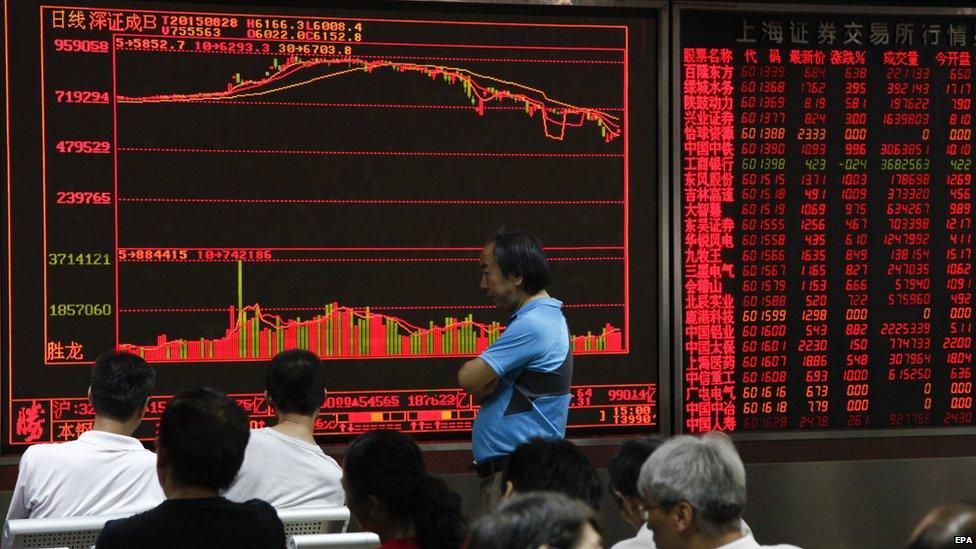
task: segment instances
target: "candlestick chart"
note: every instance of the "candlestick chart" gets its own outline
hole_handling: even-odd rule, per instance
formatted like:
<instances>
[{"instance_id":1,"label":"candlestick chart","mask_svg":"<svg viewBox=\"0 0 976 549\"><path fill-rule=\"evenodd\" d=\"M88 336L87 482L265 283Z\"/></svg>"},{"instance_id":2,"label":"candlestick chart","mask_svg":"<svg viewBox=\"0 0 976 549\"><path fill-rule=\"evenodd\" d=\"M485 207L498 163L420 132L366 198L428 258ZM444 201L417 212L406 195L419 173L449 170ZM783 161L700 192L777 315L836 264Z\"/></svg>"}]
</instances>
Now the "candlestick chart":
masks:
<instances>
[{"instance_id":1,"label":"candlestick chart","mask_svg":"<svg viewBox=\"0 0 976 549\"><path fill-rule=\"evenodd\" d=\"M623 48L547 46L541 48L399 42L394 46L360 42L343 48L313 48L307 53L288 53L290 42L249 38L198 41L124 36L115 41L115 100L119 182L119 223L137 227L137 218L175 226L168 235L135 229L120 232L120 272L118 344L159 361L264 360L284 348L306 347L324 358L378 358L476 355L503 332L499 320L476 315L445 297L465 295L467 305L484 305L484 298L473 291L478 246L499 226L529 227L554 245L552 260L579 282L602 280L612 285L595 292L574 288L567 308L586 320L570 319L577 353L626 352L626 195L623 174ZM141 259L130 252L195 248L255 252L273 246L268 256L248 259L263 264L256 282L248 285L249 302L238 302L224 330L198 334L187 328L205 313L186 310L225 308L208 288L204 297L184 289L203 279L219 285L227 266L192 249L184 265L174 269L170 258L150 254ZM348 279L338 264L355 267L357 287L295 293L311 281ZM601 91L569 85L565 76L582 68L609 87ZM362 37L396 32L396 23L360 23ZM578 168L599 174L600 189L571 179ZM176 77L156 80L136 76L145 65ZM168 326L167 315L181 320L184 329L149 332L151 325ZM577 215L581 222L552 231L567 211ZM146 278L166 281L169 286L148 294ZM275 307L304 309L308 316L277 314ZM376 301L390 279L402 282L381 301ZM382 306L411 308L406 316L392 314ZM440 282L438 292L426 285L431 274ZM529 173L545 174L540 182L525 181ZM281 288L274 297L265 289L273 284ZM204 185L196 175L202 169L209 175ZM551 177L563 188L540 184Z\"/></svg>"},{"instance_id":2,"label":"candlestick chart","mask_svg":"<svg viewBox=\"0 0 976 549\"><path fill-rule=\"evenodd\" d=\"M5 364L10 396L7 445L57 439L53 417L85 392L88 367L101 352L114 347L138 354L157 367L161 395L192 385L211 385L239 395L258 395L263 366L282 349L308 349L325 362L337 411L369 401L385 411L330 415L316 432L324 436L382 427L421 432L465 432L477 408L457 395L456 368L503 336L509 318L479 288L479 258L483 245L502 227L524 228L540 238L554 274L549 294L562 301L577 365L575 426L655 425L657 328L656 199L653 119L649 105L632 106L631 93L652 94L652 36L641 18L593 18L444 14L424 18L415 12L257 9L248 14L188 5L165 11L44 6L36 30L16 26L8 70L32 76L39 90L17 84L10 96L10 242L12 303L8 310L11 350ZM17 6L10 20L36 21L38 11ZM56 428L77 434L87 420L80 416Z\"/></svg>"}]
</instances>

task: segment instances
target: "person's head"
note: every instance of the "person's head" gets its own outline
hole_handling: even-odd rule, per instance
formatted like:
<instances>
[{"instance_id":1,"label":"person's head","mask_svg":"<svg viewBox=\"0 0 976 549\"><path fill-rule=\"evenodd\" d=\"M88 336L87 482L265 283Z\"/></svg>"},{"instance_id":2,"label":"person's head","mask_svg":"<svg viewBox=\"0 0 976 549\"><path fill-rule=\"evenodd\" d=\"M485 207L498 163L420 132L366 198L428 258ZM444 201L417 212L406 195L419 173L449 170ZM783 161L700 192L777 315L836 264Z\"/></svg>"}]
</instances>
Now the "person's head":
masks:
<instances>
[{"instance_id":1,"label":"person's head","mask_svg":"<svg viewBox=\"0 0 976 549\"><path fill-rule=\"evenodd\" d=\"M928 513L918 524L911 535L908 545L908 549L947 549L961 546L956 538L967 538L966 544L971 544L972 540L976 540L976 504L969 502L940 505Z\"/></svg>"},{"instance_id":2,"label":"person's head","mask_svg":"<svg viewBox=\"0 0 976 549\"><path fill-rule=\"evenodd\" d=\"M622 517L637 528L646 521L645 509L637 488L638 480L642 466L646 460L662 443L658 437L631 439L622 444L611 458L608 465L608 471L610 494L619 506Z\"/></svg>"},{"instance_id":3,"label":"person's head","mask_svg":"<svg viewBox=\"0 0 976 549\"><path fill-rule=\"evenodd\" d=\"M541 491L517 495L505 501L497 508L477 521L472 527L468 542L467 549L598 549L602 547L599 525L595 511L580 501L560 493Z\"/></svg>"},{"instance_id":4,"label":"person's head","mask_svg":"<svg viewBox=\"0 0 976 549\"><path fill-rule=\"evenodd\" d=\"M640 471L638 487L648 513L648 526L653 530L655 543L662 549L682 548L701 540L713 540L740 531L740 520L746 501L746 482L744 466L730 439L721 433L709 433L699 437L684 435L674 437L663 444L647 458Z\"/></svg>"},{"instance_id":5,"label":"person's head","mask_svg":"<svg viewBox=\"0 0 976 549\"><path fill-rule=\"evenodd\" d=\"M132 420L137 416L141 418L148 398L154 387L155 381L155 371L140 357L129 352L110 350L98 356L91 370L90 390L90 399L97 416L101 416L115 421L124 422Z\"/></svg>"},{"instance_id":6,"label":"person's head","mask_svg":"<svg viewBox=\"0 0 976 549\"><path fill-rule=\"evenodd\" d=\"M506 496L534 491L552 491L559 492L580 500L595 510L599 510L601 491L601 484L596 471L584 454L571 442L563 439L545 438L535 438L518 446L510 455L502 473L502 486Z\"/></svg>"},{"instance_id":7,"label":"person's head","mask_svg":"<svg viewBox=\"0 0 976 549\"><path fill-rule=\"evenodd\" d=\"M420 449L412 439L398 432L378 430L365 433L352 441L345 454L342 483L346 493L348 507L364 530L378 532L383 543L413 529L423 549L457 549L463 541L467 522L461 512L461 499L457 493L449 489L444 481L430 475L426 470Z\"/></svg>"},{"instance_id":8,"label":"person's head","mask_svg":"<svg viewBox=\"0 0 976 549\"><path fill-rule=\"evenodd\" d=\"M167 406L161 418L157 440L157 469L163 489L169 495L174 488L199 488L220 492L231 484L240 469L249 437L249 426L246 414L234 401L223 394L207 388L200 388L179 392Z\"/></svg>"},{"instance_id":9,"label":"person's head","mask_svg":"<svg viewBox=\"0 0 976 549\"><path fill-rule=\"evenodd\" d=\"M517 229L501 229L484 247L481 254L480 267L482 273L480 287L494 302L497 307L508 313L514 312L526 299L546 289L551 280L549 265L539 240L533 234Z\"/></svg>"},{"instance_id":10,"label":"person's head","mask_svg":"<svg viewBox=\"0 0 976 549\"><path fill-rule=\"evenodd\" d=\"M271 361L265 372L266 391L271 403L277 412L313 416L317 415L325 395L325 375L321 361L314 353L301 349L293 349L278 353Z\"/></svg>"}]
</instances>

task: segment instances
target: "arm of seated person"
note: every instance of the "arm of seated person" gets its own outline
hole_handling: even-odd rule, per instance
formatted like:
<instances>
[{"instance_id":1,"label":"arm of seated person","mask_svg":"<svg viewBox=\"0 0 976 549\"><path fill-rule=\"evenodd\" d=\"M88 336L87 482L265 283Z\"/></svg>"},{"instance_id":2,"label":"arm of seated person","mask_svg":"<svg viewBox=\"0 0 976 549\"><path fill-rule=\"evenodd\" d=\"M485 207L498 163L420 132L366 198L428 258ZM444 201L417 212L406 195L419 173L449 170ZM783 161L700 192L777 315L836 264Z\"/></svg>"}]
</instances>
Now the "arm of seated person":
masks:
<instances>
[{"instance_id":1,"label":"arm of seated person","mask_svg":"<svg viewBox=\"0 0 976 549\"><path fill-rule=\"evenodd\" d=\"M488 363L479 357L476 357L465 363L458 372L458 381L460 386L471 395L475 404L480 404L488 397L496 391L500 379Z\"/></svg>"}]
</instances>

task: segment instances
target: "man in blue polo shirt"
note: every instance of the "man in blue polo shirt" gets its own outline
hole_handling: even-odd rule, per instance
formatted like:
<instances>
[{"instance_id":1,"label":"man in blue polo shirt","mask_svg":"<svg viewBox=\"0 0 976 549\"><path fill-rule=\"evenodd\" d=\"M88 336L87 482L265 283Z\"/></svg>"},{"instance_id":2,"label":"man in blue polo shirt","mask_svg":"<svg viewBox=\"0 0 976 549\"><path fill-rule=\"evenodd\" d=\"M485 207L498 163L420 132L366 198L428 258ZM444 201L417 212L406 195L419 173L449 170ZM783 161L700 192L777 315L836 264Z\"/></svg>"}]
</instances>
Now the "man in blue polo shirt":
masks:
<instances>
[{"instance_id":1,"label":"man in blue polo shirt","mask_svg":"<svg viewBox=\"0 0 976 549\"><path fill-rule=\"evenodd\" d=\"M481 407L473 426L472 443L475 463L473 467L481 478L482 507L487 510L498 500L501 490L500 476L508 456L520 444L534 438L562 438L565 434L573 367L569 331L558 300L551 298L545 289L551 279L548 263L538 240L528 232L503 228L484 248L481 254L481 288L503 312L511 315L504 333L479 356L465 363L457 374L459 383Z\"/></svg>"}]
</instances>

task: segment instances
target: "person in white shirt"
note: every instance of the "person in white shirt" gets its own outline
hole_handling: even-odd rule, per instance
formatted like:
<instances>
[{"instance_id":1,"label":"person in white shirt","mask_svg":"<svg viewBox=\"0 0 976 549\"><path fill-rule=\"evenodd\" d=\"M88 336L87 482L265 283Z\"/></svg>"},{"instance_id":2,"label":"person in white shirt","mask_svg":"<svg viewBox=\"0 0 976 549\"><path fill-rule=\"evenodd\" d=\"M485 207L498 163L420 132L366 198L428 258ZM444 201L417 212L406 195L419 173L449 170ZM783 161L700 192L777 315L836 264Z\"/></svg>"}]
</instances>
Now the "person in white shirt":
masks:
<instances>
[{"instance_id":1,"label":"person in white shirt","mask_svg":"<svg viewBox=\"0 0 976 549\"><path fill-rule=\"evenodd\" d=\"M141 357L125 352L109 351L97 357L91 371L89 399L95 411L95 418L91 430L83 433L76 440L62 443L33 445L21 457L18 476L6 520L17 519L98 515L143 510L160 504L165 498L156 475L156 455L131 436L140 423L155 382L155 372Z\"/></svg>"},{"instance_id":2,"label":"person in white shirt","mask_svg":"<svg viewBox=\"0 0 976 549\"><path fill-rule=\"evenodd\" d=\"M326 455L316 443L313 436L315 421L326 394L324 368L317 356L306 350L294 349L279 353L271 361L265 373L266 389L265 396L275 411L277 422L275 426L252 431L246 450L243 464L235 480L223 496L232 501L242 502L255 498L264 500L277 508L342 506L346 499L341 483L342 469L334 459Z\"/></svg>"},{"instance_id":3,"label":"person in white shirt","mask_svg":"<svg viewBox=\"0 0 976 549\"><path fill-rule=\"evenodd\" d=\"M746 501L746 485L745 468L731 440L722 433L709 433L699 437L683 435L671 438L649 456L641 468L638 485L647 515L647 523L653 534L654 543L661 549L756 549L763 547L782 549L796 549L791 545L760 546L751 534L743 533L742 516Z\"/></svg>"}]
</instances>

